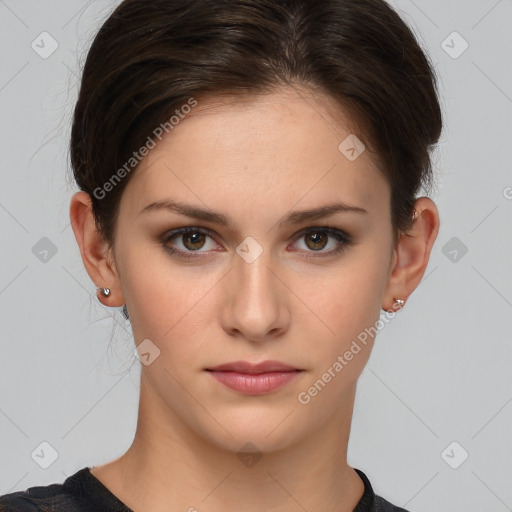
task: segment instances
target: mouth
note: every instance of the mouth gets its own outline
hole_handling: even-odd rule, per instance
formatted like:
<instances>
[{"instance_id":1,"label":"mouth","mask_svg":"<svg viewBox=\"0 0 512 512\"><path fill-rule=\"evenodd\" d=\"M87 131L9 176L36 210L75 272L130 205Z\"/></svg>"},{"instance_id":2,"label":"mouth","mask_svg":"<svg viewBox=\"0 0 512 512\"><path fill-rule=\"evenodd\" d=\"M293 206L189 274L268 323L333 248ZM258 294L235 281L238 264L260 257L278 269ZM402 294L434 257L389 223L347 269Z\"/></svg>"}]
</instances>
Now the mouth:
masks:
<instances>
[{"instance_id":1,"label":"mouth","mask_svg":"<svg viewBox=\"0 0 512 512\"><path fill-rule=\"evenodd\" d=\"M259 395L269 393L283 387L303 372L304 370L296 368L278 361L264 361L257 364L253 364L246 361L238 361L227 363L205 369L212 375L212 377L217 381L229 388L240 393L250 395Z\"/></svg>"},{"instance_id":2,"label":"mouth","mask_svg":"<svg viewBox=\"0 0 512 512\"><path fill-rule=\"evenodd\" d=\"M294 367L278 361L268 360L255 364L244 361L238 361L227 363L205 369L208 371L228 371L249 374L256 375L265 373L278 372L301 371L300 369Z\"/></svg>"}]
</instances>

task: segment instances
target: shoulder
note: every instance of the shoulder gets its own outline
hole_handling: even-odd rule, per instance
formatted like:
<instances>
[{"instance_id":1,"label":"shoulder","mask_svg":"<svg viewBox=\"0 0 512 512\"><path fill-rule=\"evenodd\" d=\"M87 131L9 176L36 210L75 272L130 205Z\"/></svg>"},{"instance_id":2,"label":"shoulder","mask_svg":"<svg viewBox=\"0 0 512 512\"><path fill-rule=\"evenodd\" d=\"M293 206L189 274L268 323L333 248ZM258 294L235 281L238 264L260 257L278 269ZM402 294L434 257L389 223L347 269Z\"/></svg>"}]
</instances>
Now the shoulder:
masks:
<instances>
[{"instance_id":1,"label":"shoulder","mask_svg":"<svg viewBox=\"0 0 512 512\"><path fill-rule=\"evenodd\" d=\"M83 510L77 501L75 496L67 491L63 483L55 483L45 486L34 486L21 491L17 491L0 496L0 512L12 512L16 511L25 512L78 512Z\"/></svg>"},{"instance_id":2,"label":"shoulder","mask_svg":"<svg viewBox=\"0 0 512 512\"><path fill-rule=\"evenodd\" d=\"M374 501L374 508L372 508L372 511L379 512L409 512L402 508L396 506L392 504L380 496L376 495Z\"/></svg>"},{"instance_id":3,"label":"shoulder","mask_svg":"<svg viewBox=\"0 0 512 512\"><path fill-rule=\"evenodd\" d=\"M368 478L364 472L358 469L354 468L363 481L364 485L364 493L353 512L409 512L406 510L394 505L382 497L375 494L371 484Z\"/></svg>"}]
</instances>

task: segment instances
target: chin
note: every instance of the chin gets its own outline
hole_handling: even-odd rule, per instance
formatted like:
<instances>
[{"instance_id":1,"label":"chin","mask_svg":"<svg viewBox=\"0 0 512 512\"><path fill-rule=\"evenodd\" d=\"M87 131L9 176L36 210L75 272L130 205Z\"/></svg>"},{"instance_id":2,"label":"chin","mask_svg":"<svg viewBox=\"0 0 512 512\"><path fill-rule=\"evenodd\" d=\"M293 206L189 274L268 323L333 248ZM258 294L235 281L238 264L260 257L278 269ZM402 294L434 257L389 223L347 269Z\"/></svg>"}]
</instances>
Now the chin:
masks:
<instances>
[{"instance_id":1,"label":"chin","mask_svg":"<svg viewBox=\"0 0 512 512\"><path fill-rule=\"evenodd\" d=\"M257 454L267 454L288 449L300 438L295 439L295 436L291 436L289 432L284 430L279 433L273 433L267 437L268 432L254 428L232 431L233 438L211 438L210 441L216 446L221 449L235 454L240 456L244 453L249 452Z\"/></svg>"},{"instance_id":2,"label":"chin","mask_svg":"<svg viewBox=\"0 0 512 512\"><path fill-rule=\"evenodd\" d=\"M204 424L195 432L207 441L224 450L239 453L247 445L247 451L254 450L263 453L268 453L286 449L302 439L301 432L297 427L297 420L292 407L287 408L279 407L275 411L251 410L244 408L222 414L218 413L215 417L216 421ZM304 422L300 423L304 426Z\"/></svg>"}]
</instances>

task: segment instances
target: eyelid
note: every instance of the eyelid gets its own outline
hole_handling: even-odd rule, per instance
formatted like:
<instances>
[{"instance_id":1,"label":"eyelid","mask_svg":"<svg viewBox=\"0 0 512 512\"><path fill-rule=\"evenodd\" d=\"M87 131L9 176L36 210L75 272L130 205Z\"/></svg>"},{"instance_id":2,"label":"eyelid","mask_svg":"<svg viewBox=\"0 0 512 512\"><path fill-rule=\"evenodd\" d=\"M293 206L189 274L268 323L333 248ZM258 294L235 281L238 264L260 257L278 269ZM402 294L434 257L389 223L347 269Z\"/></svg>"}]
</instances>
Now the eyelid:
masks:
<instances>
[{"instance_id":1,"label":"eyelid","mask_svg":"<svg viewBox=\"0 0 512 512\"><path fill-rule=\"evenodd\" d=\"M353 238L342 229L332 226L323 224L325 225L311 226L302 229L294 236L293 241L294 241L308 233L318 231L322 231L329 234L334 237L338 237L348 242Z\"/></svg>"}]
</instances>

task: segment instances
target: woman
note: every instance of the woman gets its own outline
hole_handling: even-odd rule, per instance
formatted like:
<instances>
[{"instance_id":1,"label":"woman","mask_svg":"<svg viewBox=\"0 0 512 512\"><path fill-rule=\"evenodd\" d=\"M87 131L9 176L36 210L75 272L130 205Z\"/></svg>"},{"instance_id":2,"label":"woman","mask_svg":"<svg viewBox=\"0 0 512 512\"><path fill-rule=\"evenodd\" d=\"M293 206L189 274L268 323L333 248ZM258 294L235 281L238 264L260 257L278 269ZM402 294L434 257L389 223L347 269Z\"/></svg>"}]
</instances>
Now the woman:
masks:
<instances>
[{"instance_id":1,"label":"woman","mask_svg":"<svg viewBox=\"0 0 512 512\"><path fill-rule=\"evenodd\" d=\"M374 493L365 472L347 465L347 448L357 381L370 355L381 310L392 316L405 304L424 274L439 227L439 215L433 201L416 193L432 181L430 152L440 136L442 120L433 70L410 29L383 0L153 0L124 0L101 27L87 56L72 125L71 160L79 191L71 199L70 218L85 267L104 306L122 307L130 321L142 366L138 422L134 442L123 456L105 465L82 469L62 483L4 495L0 503L13 510L219 511L234 508L250 511L404 511Z\"/></svg>"}]
</instances>

